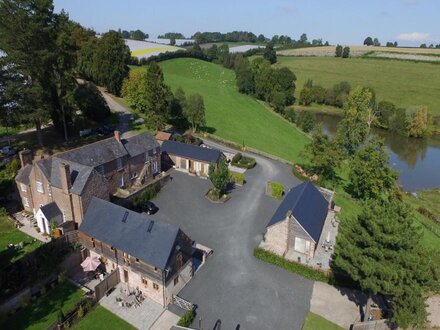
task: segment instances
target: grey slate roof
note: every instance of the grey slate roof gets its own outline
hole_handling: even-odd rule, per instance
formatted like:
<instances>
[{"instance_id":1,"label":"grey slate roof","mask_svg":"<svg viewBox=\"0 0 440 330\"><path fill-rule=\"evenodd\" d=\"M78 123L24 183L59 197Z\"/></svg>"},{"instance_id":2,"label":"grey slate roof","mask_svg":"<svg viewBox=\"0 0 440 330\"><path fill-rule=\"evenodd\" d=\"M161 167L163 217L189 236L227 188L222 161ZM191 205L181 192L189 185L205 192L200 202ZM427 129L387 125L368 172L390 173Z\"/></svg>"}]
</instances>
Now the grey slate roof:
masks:
<instances>
[{"instance_id":1,"label":"grey slate roof","mask_svg":"<svg viewBox=\"0 0 440 330\"><path fill-rule=\"evenodd\" d=\"M89 236L101 241L145 262L161 269L165 269L169 258L174 248L175 242L180 229L172 225L162 222L150 220L144 215L124 208L115 204L93 197L88 207L79 229L82 232ZM152 226L150 232L147 231Z\"/></svg>"},{"instance_id":2,"label":"grey slate roof","mask_svg":"<svg viewBox=\"0 0 440 330\"><path fill-rule=\"evenodd\" d=\"M101 165L122 157L128 155L128 153L124 146L113 137L106 139L93 143L71 150L57 154L55 156L62 159L87 166L94 167Z\"/></svg>"},{"instance_id":3,"label":"grey slate roof","mask_svg":"<svg viewBox=\"0 0 440 330\"><path fill-rule=\"evenodd\" d=\"M31 184L30 183L29 176L32 169L32 165L28 164L19 170L17 175L16 178L17 181L27 185Z\"/></svg>"},{"instance_id":4,"label":"grey slate roof","mask_svg":"<svg viewBox=\"0 0 440 330\"><path fill-rule=\"evenodd\" d=\"M122 139L121 141L123 145L127 151L131 158L133 157L146 152L153 149L159 152L159 145L155 138L148 132L146 132L141 134L135 135L126 139Z\"/></svg>"},{"instance_id":5,"label":"grey slate roof","mask_svg":"<svg viewBox=\"0 0 440 330\"><path fill-rule=\"evenodd\" d=\"M50 203L40 207L40 209L46 218L49 221L56 218L62 217L62 213L55 202L52 202Z\"/></svg>"},{"instance_id":6,"label":"grey slate roof","mask_svg":"<svg viewBox=\"0 0 440 330\"><path fill-rule=\"evenodd\" d=\"M300 184L289 191L271 219L267 226L268 227L284 220L288 211L292 211L292 214L299 223L307 232L315 242L318 242L320 237L327 214L329 204L320 191L309 181Z\"/></svg>"},{"instance_id":7,"label":"grey slate roof","mask_svg":"<svg viewBox=\"0 0 440 330\"><path fill-rule=\"evenodd\" d=\"M214 149L204 148L175 141L167 140L163 142L161 147L163 152L165 152L169 154L191 159L202 161L208 163L218 163L222 153L221 151Z\"/></svg>"}]
</instances>

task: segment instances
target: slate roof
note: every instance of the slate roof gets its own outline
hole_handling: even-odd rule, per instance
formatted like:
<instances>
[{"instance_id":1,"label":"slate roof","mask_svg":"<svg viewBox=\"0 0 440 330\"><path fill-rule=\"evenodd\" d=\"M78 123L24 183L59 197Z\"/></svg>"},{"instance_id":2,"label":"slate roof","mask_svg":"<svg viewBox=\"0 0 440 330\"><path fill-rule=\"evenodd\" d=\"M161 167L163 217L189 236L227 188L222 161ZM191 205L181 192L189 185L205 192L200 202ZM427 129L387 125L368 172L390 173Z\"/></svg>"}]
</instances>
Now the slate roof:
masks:
<instances>
[{"instance_id":1,"label":"slate roof","mask_svg":"<svg viewBox=\"0 0 440 330\"><path fill-rule=\"evenodd\" d=\"M208 163L218 163L222 153L221 151L214 149L204 148L175 141L167 140L162 143L162 151L170 154L186 158L202 161Z\"/></svg>"},{"instance_id":2,"label":"slate roof","mask_svg":"<svg viewBox=\"0 0 440 330\"><path fill-rule=\"evenodd\" d=\"M95 167L112 161L116 159L127 155L128 153L124 146L113 137L106 139L93 143L74 149L64 152L56 154L55 156L62 159L88 166Z\"/></svg>"},{"instance_id":3,"label":"slate roof","mask_svg":"<svg viewBox=\"0 0 440 330\"><path fill-rule=\"evenodd\" d=\"M268 227L273 225L285 219L288 211L292 211L292 214L299 223L307 232L315 242L318 242L320 237L327 214L329 204L320 191L314 186L312 182L308 181L300 184L289 191L271 219L267 226Z\"/></svg>"},{"instance_id":4,"label":"slate roof","mask_svg":"<svg viewBox=\"0 0 440 330\"><path fill-rule=\"evenodd\" d=\"M22 183L28 185L30 184L29 175L32 169L32 165L28 164L19 170L17 175L16 178L17 181Z\"/></svg>"},{"instance_id":5,"label":"slate roof","mask_svg":"<svg viewBox=\"0 0 440 330\"><path fill-rule=\"evenodd\" d=\"M127 151L131 158L148 151L154 150L159 153L159 145L155 138L148 132L141 134L135 135L126 139L122 139L121 141L123 145ZM153 154L151 152L150 156Z\"/></svg>"},{"instance_id":6,"label":"slate roof","mask_svg":"<svg viewBox=\"0 0 440 330\"><path fill-rule=\"evenodd\" d=\"M40 209L46 218L49 221L55 218L62 216L62 213L55 202L52 202L50 203L40 207Z\"/></svg>"},{"instance_id":7,"label":"slate roof","mask_svg":"<svg viewBox=\"0 0 440 330\"><path fill-rule=\"evenodd\" d=\"M132 256L138 258L151 265L165 270L169 258L174 248L177 236L180 230L179 228L164 222L154 221L144 215L124 208L118 205L93 197L88 207L79 229L83 233L127 253Z\"/></svg>"}]
</instances>

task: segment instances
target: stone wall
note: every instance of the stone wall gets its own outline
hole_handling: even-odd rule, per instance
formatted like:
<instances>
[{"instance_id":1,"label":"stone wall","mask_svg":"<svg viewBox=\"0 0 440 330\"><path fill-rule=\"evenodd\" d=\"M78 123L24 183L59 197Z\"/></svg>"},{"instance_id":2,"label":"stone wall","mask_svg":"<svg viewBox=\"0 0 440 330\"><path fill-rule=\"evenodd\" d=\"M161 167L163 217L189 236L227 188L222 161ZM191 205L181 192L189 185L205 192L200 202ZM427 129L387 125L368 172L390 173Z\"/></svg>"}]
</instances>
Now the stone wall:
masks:
<instances>
[{"instance_id":1,"label":"stone wall","mask_svg":"<svg viewBox=\"0 0 440 330\"><path fill-rule=\"evenodd\" d=\"M264 248L269 250L280 256L284 256L288 249L288 238L289 228L287 219L286 219L267 228L267 230L264 236Z\"/></svg>"}]
</instances>

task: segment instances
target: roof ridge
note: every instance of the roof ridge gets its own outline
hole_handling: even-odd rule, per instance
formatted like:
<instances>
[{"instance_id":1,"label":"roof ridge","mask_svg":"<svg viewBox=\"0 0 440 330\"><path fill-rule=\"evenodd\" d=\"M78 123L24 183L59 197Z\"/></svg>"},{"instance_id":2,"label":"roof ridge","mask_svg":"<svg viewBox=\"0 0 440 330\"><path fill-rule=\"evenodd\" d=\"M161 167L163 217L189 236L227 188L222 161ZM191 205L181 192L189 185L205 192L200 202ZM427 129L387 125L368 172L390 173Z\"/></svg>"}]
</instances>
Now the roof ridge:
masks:
<instances>
[{"instance_id":1,"label":"roof ridge","mask_svg":"<svg viewBox=\"0 0 440 330\"><path fill-rule=\"evenodd\" d=\"M95 144L101 143L105 141L113 139L117 142L122 143L114 138L114 136L104 139L100 140L89 143L75 148L63 151L58 152L52 155L51 157L57 157L60 155L76 151L80 149L88 147Z\"/></svg>"}]
</instances>

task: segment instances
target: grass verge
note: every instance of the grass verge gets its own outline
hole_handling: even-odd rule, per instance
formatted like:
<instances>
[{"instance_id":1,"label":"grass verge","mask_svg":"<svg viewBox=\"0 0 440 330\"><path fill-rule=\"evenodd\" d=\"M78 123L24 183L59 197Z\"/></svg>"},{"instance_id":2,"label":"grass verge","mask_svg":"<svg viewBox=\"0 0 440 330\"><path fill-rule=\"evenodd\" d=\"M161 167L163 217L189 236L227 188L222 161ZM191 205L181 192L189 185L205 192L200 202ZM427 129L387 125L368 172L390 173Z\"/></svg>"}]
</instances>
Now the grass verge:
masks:
<instances>
[{"instance_id":1,"label":"grass verge","mask_svg":"<svg viewBox=\"0 0 440 330\"><path fill-rule=\"evenodd\" d=\"M89 313L78 323L72 329L81 330L86 330L90 329L99 330L123 330L128 329L126 330L137 329L130 324L116 315L101 306L97 306L94 310Z\"/></svg>"},{"instance_id":2,"label":"grass verge","mask_svg":"<svg viewBox=\"0 0 440 330\"><path fill-rule=\"evenodd\" d=\"M319 329L324 330L336 330L343 329L343 328L337 325L318 315L311 312L309 312L303 325L302 330L315 330Z\"/></svg>"}]
</instances>

